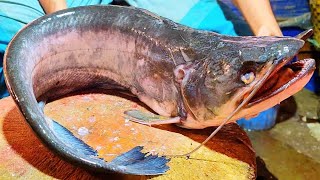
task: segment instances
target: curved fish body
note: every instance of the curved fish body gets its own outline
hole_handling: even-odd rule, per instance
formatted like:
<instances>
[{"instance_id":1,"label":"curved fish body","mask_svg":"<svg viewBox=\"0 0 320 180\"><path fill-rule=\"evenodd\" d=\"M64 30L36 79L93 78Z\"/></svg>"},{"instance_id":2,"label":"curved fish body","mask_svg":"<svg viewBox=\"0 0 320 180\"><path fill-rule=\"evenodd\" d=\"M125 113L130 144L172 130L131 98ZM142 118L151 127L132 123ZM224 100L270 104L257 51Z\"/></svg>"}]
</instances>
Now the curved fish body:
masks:
<instances>
[{"instance_id":1,"label":"curved fish body","mask_svg":"<svg viewBox=\"0 0 320 180\"><path fill-rule=\"evenodd\" d=\"M46 117L41 106L41 102L53 100L69 93L87 89L116 89L130 92L160 115L171 117L179 117L178 125L187 128L201 128L218 125L245 99L246 95L256 88L261 88L253 99L233 120L258 113L276 104L301 89L311 76L314 68L314 60L305 60L285 66L303 45L303 41L295 38L263 37L229 37L210 32L191 29L137 8L112 6L90 6L64 10L41 18L29 24L16 35L9 45L5 55L5 75L8 88L19 109L31 127L41 140L51 149L69 161L79 165L101 171L112 171L130 174L161 174L168 170L166 164L168 160L164 157L152 156L145 157L140 151L142 147L137 147L110 162L106 162L98 158L95 151L75 137L70 132L54 121ZM280 71L283 76L287 75L288 80L283 80L277 76Z\"/></svg>"}]
</instances>

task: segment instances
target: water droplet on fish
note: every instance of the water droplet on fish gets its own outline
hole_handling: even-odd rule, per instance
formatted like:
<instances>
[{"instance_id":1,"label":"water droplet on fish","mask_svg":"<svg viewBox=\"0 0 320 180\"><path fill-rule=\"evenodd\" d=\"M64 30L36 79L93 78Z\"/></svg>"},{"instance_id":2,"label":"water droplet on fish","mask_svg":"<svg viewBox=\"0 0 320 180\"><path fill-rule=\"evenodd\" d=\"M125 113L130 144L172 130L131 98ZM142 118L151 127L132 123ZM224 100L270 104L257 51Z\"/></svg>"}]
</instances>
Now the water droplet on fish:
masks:
<instances>
[{"instance_id":1,"label":"water droplet on fish","mask_svg":"<svg viewBox=\"0 0 320 180\"><path fill-rule=\"evenodd\" d=\"M117 166L118 168L119 169L123 171L124 171L128 168L125 166L119 165L121 166Z\"/></svg>"},{"instance_id":2,"label":"water droplet on fish","mask_svg":"<svg viewBox=\"0 0 320 180\"><path fill-rule=\"evenodd\" d=\"M226 45L222 42L219 42L217 46L217 48L222 48Z\"/></svg>"},{"instance_id":3,"label":"water droplet on fish","mask_svg":"<svg viewBox=\"0 0 320 180\"><path fill-rule=\"evenodd\" d=\"M89 134L89 130L85 127L81 127L78 129L78 133L80 136L84 136Z\"/></svg>"}]
</instances>

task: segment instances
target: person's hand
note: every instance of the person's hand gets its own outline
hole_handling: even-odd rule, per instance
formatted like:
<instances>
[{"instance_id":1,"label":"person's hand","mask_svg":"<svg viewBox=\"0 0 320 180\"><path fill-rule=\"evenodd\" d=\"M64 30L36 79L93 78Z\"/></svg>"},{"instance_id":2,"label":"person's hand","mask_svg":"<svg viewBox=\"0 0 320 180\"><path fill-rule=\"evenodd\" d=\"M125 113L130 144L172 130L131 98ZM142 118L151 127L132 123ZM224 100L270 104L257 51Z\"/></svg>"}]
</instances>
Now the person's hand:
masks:
<instances>
[{"instance_id":1,"label":"person's hand","mask_svg":"<svg viewBox=\"0 0 320 180\"><path fill-rule=\"evenodd\" d=\"M277 26L275 27L262 25L258 30L256 34L256 36L283 36L283 35L279 27Z\"/></svg>"},{"instance_id":2,"label":"person's hand","mask_svg":"<svg viewBox=\"0 0 320 180\"><path fill-rule=\"evenodd\" d=\"M66 0L39 0L40 3L44 10L46 14L49 14L55 12L59 10L66 9L67 7Z\"/></svg>"},{"instance_id":3,"label":"person's hand","mask_svg":"<svg viewBox=\"0 0 320 180\"><path fill-rule=\"evenodd\" d=\"M234 0L234 4L240 9L243 15L248 23L254 34L254 35L259 36L282 36L282 33L279 27L272 10L271 7L269 0L249 0L251 1L243 0Z\"/></svg>"}]
</instances>

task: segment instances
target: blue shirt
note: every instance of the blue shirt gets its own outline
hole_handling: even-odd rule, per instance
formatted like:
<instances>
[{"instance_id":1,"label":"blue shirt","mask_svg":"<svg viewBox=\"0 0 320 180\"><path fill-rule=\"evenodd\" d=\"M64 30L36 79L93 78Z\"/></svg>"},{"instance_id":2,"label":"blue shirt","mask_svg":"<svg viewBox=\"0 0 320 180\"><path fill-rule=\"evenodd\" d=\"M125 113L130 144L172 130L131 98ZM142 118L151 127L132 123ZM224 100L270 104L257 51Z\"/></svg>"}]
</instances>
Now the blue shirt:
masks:
<instances>
[{"instance_id":1,"label":"blue shirt","mask_svg":"<svg viewBox=\"0 0 320 180\"><path fill-rule=\"evenodd\" d=\"M130 5L141 8L146 9L161 16L172 20L176 22L193 28L212 31L222 34L236 36L236 34L232 23L226 19L221 9L216 0L177 0L173 1L155 0L126 0Z\"/></svg>"}]
</instances>

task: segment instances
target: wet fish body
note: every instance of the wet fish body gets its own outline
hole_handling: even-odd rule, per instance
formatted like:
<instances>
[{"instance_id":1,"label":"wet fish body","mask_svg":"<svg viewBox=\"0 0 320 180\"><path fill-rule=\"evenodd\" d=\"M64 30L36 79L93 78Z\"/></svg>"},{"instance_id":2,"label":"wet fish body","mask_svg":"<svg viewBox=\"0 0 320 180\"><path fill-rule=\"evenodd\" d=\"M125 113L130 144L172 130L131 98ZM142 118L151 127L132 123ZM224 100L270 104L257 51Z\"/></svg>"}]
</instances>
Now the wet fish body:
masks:
<instances>
[{"instance_id":1,"label":"wet fish body","mask_svg":"<svg viewBox=\"0 0 320 180\"><path fill-rule=\"evenodd\" d=\"M98 158L96 152L74 136L66 129L54 121L46 117L39 103L56 99L66 94L86 89L99 89L103 90L114 89L130 92L155 111L163 116L180 118L179 125L188 128L201 128L217 125L241 103L248 93L259 86L260 90L250 103L234 119L255 114L284 99L301 89L311 76L314 68L314 60L304 60L288 66L284 66L297 52L303 46L303 41L293 38L263 37L229 37L210 32L191 29L137 8L110 6L90 6L64 10L41 18L29 24L18 33L11 42L5 55L5 75L8 88L19 109L31 127L42 141L55 152L71 162L100 171L113 171L130 174L161 174L168 170L166 158L156 156L146 157L140 151L142 147L137 147L110 162L106 162ZM278 72L291 77L291 81L283 82L277 79L269 88L260 88ZM127 157L135 157L136 161L129 163ZM274 102L275 96L278 102Z\"/></svg>"}]
</instances>

